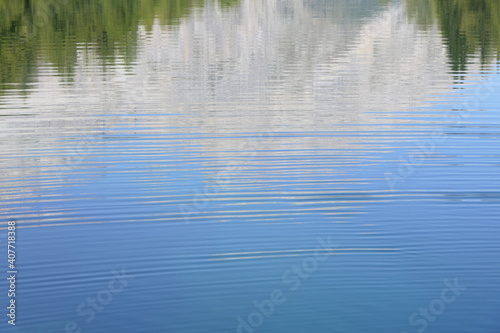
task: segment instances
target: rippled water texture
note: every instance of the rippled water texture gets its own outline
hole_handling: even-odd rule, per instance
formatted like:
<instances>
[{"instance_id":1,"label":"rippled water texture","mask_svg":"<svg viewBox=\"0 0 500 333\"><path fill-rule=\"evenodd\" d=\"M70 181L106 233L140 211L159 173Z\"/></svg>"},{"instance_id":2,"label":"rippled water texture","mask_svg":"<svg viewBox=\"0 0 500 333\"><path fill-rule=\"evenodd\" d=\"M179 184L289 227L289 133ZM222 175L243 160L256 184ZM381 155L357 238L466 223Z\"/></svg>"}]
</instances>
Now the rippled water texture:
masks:
<instances>
[{"instance_id":1,"label":"rippled water texture","mask_svg":"<svg viewBox=\"0 0 500 333\"><path fill-rule=\"evenodd\" d=\"M17 326L7 325L7 252L2 250L1 331L22 333L103 332L372 333L454 332L494 333L500 328L500 174L500 55L500 3L496 0L252 0L140 1L0 0L0 27L1 247L6 249L8 220L17 220Z\"/></svg>"}]
</instances>

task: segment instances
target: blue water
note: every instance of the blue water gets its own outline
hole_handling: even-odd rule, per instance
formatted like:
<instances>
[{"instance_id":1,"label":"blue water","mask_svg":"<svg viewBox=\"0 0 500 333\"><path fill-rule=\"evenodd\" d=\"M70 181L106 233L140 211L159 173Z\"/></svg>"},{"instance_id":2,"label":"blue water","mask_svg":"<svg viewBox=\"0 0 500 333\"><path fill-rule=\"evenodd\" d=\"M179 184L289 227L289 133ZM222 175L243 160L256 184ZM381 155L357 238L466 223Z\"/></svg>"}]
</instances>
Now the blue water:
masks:
<instances>
[{"instance_id":1,"label":"blue water","mask_svg":"<svg viewBox=\"0 0 500 333\"><path fill-rule=\"evenodd\" d=\"M6 315L0 324L4 332L237 332L241 333L264 332L407 332L497 332L500 326L500 246L498 241L500 230L500 153L496 147L500 134L500 63L496 52L482 60L478 51L468 55L465 70L453 71L447 41L436 22L424 28L415 21L403 1L376 4L368 1L272 1L242 1L227 7L211 1L192 8L173 25L155 21L148 29L143 21L137 26L134 59L116 53L112 59L95 51L93 41L79 41L72 69L56 68L48 55L57 46L42 43L24 85L11 78L0 95L2 158L0 244L6 247L8 220L17 221L16 259L17 265L16 326L8 324ZM8 285L4 279L1 304L8 305ZM2 273L7 277L7 253Z\"/></svg>"}]
</instances>

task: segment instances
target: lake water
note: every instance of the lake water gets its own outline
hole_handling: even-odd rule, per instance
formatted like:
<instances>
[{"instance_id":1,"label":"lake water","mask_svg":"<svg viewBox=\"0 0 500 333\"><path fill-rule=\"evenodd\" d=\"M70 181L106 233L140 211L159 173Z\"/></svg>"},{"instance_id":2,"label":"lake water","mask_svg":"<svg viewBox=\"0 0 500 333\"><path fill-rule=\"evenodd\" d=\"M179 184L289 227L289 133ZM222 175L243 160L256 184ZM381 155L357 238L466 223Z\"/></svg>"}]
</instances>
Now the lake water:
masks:
<instances>
[{"instance_id":1,"label":"lake water","mask_svg":"<svg viewBox=\"0 0 500 333\"><path fill-rule=\"evenodd\" d=\"M453 332L494 333L500 329L500 78L500 2L456 0L239 0L155 1L70 0L16 1L0 0L1 223L2 271L2 331L27 333L102 332L374 333ZM9 220L16 220L16 325L8 324L7 228Z\"/></svg>"}]
</instances>

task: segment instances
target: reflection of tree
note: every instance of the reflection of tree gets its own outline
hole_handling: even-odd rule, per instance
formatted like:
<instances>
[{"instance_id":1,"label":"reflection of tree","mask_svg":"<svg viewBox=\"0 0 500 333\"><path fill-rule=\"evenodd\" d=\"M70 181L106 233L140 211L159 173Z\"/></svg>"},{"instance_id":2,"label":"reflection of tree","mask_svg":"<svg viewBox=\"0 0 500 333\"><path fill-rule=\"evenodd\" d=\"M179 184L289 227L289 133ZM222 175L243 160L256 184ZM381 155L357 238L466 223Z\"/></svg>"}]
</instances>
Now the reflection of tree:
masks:
<instances>
[{"instance_id":1,"label":"reflection of tree","mask_svg":"<svg viewBox=\"0 0 500 333\"><path fill-rule=\"evenodd\" d=\"M238 2L239 4L239 0L219 0L220 5L223 7L230 7L235 6Z\"/></svg>"},{"instance_id":2,"label":"reflection of tree","mask_svg":"<svg viewBox=\"0 0 500 333\"><path fill-rule=\"evenodd\" d=\"M29 82L32 72L36 70L35 59L47 61L63 72L70 73L76 61L77 49L83 45L93 49L104 61L113 60L118 56L128 62L132 61L136 53L136 37L137 29L140 24L150 28L156 18L162 25L170 25L178 23L182 17L188 15L192 8L203 4L203 0L92 0L80 1L58 0L20 0L16 1L0 0L0 92L11 84L25 84ZM238 0L219 0L222 6L230 6L236 4Z\"/></svg>"},{"instance_id":3,"label":"reflection of tree","mask_svg":"<svg viewBox=\"0 0 500 333\"><path fill-rule=\"evenodd\" d=\"M450 59L453 71L463 71L470 56L479 52L483 63L488 62L491 58L500 51L500 1L496 0L406 0L410 15L415 18L420 25L426 27L432 23L437 19L447 45Z\"/></svg>"}]
</instances>

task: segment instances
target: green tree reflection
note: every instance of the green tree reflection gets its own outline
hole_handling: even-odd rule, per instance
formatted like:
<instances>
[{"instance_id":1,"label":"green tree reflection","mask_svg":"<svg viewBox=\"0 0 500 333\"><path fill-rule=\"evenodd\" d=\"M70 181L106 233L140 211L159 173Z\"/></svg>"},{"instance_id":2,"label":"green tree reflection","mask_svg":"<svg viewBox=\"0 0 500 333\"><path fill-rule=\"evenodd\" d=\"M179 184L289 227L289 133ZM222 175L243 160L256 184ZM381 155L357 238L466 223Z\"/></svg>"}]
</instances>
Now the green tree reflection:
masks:
<instances>
[{"instance_id":1,"label":"green tree reflection","mask_svg":"<svg viewBox=\"0 0 500 333\"><path fill-rule=\"evenodd\" d=\"M490 62L500 52L500 1L496 0L406 0L409 13L416 21L420 25L425 28L436 22L438 23L443 35L444 41L447 45L452 71L458 73L465 71L467 64L471 57L479 54L483 64Z\"/></svg>"},{"instance_id":2,"label":"green tree reflection","mask_svg":"<svg viewBox=\"0 0 500 333\"><path fill-rule=\"evenodd\" d=\"M37 70L36 61L42 60L49 63L62 72L70 74L75 66L78 48L86 47L94 50L103 61L112 61L118 57L132 63L137 53L137 31L139 25L144 25L149 30L157 19L161 25L176 25L196 7L204 4L203 0L91 0L81 1L59 0L0 0L0 93L12 86L23 89L28 85ZM218 0L223 7L236 5L239 0Z\"/></svg>"}]
</instances>

